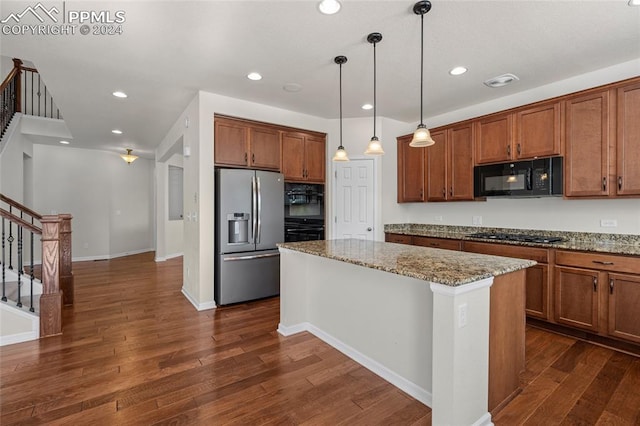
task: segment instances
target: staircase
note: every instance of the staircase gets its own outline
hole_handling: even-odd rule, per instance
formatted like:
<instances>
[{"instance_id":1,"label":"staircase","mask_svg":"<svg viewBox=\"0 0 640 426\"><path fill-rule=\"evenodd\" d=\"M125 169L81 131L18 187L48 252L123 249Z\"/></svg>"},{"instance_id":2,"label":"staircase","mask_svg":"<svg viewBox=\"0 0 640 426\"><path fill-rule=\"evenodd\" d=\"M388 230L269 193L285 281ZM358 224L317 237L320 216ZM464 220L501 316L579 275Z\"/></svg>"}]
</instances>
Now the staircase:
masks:
<instances>
[{"instance_id":1,"label":"staircase","mask_svg":"<svg viewBox=\"0 0 640 426\"><path fill-rule=\"evenodd\" d=\"M71 265L71 215L66 214L54 215L41 215L0 193L1 241L1 253L0 266L1 270L0 327L0 346L55 335L62 334L62 305L73 305L73 277ZM40 261L36 262L36 257L40 257Z\"/></svg>"}]
</instances>

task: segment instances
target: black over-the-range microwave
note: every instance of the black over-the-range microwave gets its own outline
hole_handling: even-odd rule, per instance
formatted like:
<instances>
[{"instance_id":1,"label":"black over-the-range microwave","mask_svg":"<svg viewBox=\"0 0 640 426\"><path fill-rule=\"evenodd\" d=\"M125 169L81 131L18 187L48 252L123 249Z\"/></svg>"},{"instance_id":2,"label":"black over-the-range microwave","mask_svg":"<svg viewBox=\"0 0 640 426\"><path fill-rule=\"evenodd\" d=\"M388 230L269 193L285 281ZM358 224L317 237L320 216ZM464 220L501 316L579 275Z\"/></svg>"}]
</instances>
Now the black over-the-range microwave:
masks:
<instances>
[{"instance_id":1,"label":"black over-the-range microwave","mask_svg":"<svg viewBox=\"0 0 640 426\"><path fill-rule=\"evenodd\" d=\"M474 197L528 197L561 196L563 184L562 171L563 157L550 157L531 160L478 166L474 167Z\"/></svg>"}]
</instances>

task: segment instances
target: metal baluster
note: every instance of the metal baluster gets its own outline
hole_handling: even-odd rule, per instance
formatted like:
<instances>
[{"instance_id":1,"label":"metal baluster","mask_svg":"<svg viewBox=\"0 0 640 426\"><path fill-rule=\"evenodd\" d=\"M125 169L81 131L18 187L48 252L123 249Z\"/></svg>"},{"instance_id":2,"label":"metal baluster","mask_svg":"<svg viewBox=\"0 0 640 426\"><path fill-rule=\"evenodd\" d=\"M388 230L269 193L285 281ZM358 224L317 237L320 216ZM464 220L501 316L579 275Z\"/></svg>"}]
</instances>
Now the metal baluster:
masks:
<instances>
[{"instance_id":1,"label":"metal baluster","mask_svg":"<svg viewBox=\"0 0 640 426\"><path fill-rule=\"evenodd\" d=\"M30 233L30 307L29 312L35 312L33 299L34 285L33 287L34 279L34 234L32 230ZM33 216L32 218L31 223L34 224Z\"/></svg>"},{"instance_id":2,"label":"metal baluster","mask_svg":"<svg viewBox=\"0 0 640 426\"><path fill-rule=\"evenodd\" d=\"M38 101L38 114L36 115L40 116L41 97L41 79L39 73L38 75L38 89L37 93Z\"/></svg>"},{"instance_id":3,"label":"metal baluster","mask_svg":"<svg viewBox=\"0 0 640 426\"><path fill-rule=\"evenodd\" d=\"M45 84L44 86L44 113L43 117L47 117L47 88Z\"/></svg>"},{"instance_id":4,"label":"metal baluster","mask_svg":"<svg viewBox=\"0 0 640 426\"><path fill-rule=\"evenodd\" d=\"M13 271L12 256L12 244L14 240L14 239L12 231L12 224L13 223L9 222L9 236L7 240L9 243L9 264L8 268ZM9 213L12 213L12 206L9 206Z\"/></svg>"},{"instance_id":5,"label":"metal baluster","mask_svg":"<svg viewBox=\"0 0 640 426\"><path fill-rule=\"evenodd\" d=\"M22 281L23 270L22 259L22 227L18 226L17 230L18 238L17 248L18 260L18 288L17 303L17 307L22 308L21 296L22 297L21 293Z\"/></svg>"},{"instance_id":6,"label":"metal baluster","mask_svg":"<svg viewBox=\"0 0 640 426\"><path fill-rule=\"evenodd\" d=\"M34 115L34 74L35 73L31 72L31 115Z\"/></svg>"},{"instance_id":7,"label":"metal baluster","mask_svg":"<svg viewBox=\"0 0 640 426\"><path fill-rule=\"evenodd\" d=\"M6 302L7 301L6 292L6 283L5 266L6 262L5 255L6 255L5 250L5 218L2 218L2 296L1 300Z\"/></svg>"}]
</instances>

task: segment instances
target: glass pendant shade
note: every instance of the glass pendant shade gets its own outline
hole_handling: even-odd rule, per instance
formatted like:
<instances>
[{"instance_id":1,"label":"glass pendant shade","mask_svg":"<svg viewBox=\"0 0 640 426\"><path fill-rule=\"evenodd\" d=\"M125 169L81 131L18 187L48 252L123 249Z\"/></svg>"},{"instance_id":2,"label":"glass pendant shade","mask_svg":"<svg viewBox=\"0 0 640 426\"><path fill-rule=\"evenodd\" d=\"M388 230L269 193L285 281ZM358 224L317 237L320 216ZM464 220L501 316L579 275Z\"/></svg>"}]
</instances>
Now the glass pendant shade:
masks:
<instances>
[{"instance_id":1,"label":"glass pendant shade","mask_svg":"<svg viewBox=\"0 0 640 426\"><path fill-rule=\"evenodd\" d=\"M373 136L370 141L365 152L365 154L370 155L383 155L385 154L381 144L379 140L376 136Z\"/></svg>"},{"instance_id":2,"label":"glass pendant shade","mask_svg":"<svg viewBox=\"0 0 640 426\"><path fill-rule=\"evenodd\" d=\"M409 146L414 147L425 147L430 146L435 144L435 142L432 138L429 131L424 124L420 124L417 128L413 135L413 137L409 145Z\"/></svg>"},{"instance_id":3,"label":"glass pendant shade","mask_svg":"<svg viewBox=\"0 0 640 426\"><path fill-rule=\"evenodd\" d=\"M122 154L120 155L123 160L129 164L130 164L136 160L139 157L131 154L132 150L133 149L127 149L127 153L126 154Z\"/></svg>"},{"instance_id":4,"label":"glass pendant shade","mask_svg":"<svg viewBox=\"0 0 640 426\"><path fill-rule=\"evenodd\" d=\"M349 159L346 151L343 146L339 146L333 158L332 157L332 161L342 161L346 162L350 160Z\"/></svg>"}]
</instances>

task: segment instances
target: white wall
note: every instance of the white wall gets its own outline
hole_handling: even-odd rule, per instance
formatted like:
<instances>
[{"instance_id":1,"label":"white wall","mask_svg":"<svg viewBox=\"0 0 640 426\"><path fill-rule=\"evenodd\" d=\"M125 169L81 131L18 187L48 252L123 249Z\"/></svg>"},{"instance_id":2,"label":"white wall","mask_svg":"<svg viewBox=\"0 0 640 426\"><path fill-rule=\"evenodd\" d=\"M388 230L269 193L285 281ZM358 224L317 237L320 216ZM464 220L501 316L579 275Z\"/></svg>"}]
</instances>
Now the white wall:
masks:
<instances>
[{"instance_id":1,"label":"white wall","mask_svg":"<svg viewBox=\"0 0 640 426\"><path fill-rule=\"evenodd\" d=\"M153 161L140 158L128 166L117 154L102 151L81 149L65 146L55 146L34 144L33 149L34 190L35 210L42 214L63 213L72 213L72 251L74 260L102 259L153 250L153 194L151 190L153 175Z\"/></svg>"},{"instance_id":2,"label":"white wall","mask_svg":"<svg viewBox=\"0 0 640 426\"><path fill-rule=\"evenodd\" d=\"M454 225L472 225L472 216L482 216L483 226L518 228L630 234L640 234L640 199L570 200L559 198L519 199L491 199L485 202L410 203L396 204L396 187L397 183L395 160L396 153L387 148L385 159L383 202L383 223L400 223L409 222ZM635 60L524 92L481 104L475 105L425 120L426 124L431 128L451 123L574 92L640 75L640 60ZM616 228L600 228L600 219L615 219L619 222ZM411 133L416 126L412 125L407 130L396 135ZM442 216L442 222L434 220L436 216ZM401 123L397 123L397 131L402 129Z\"/></svg>"},{"instance_id":3,"label":"white wall","mask_svg":"<svg viewBox=\"0 0 640 426\"><path fill-rule=\"evenodd\" d=\"M27 152L31 151L31 143L19 132L20 124L18 121L14 132L5 134L4 140L6 144L0 156L0 193L18 202L23 203L24 189L23 176L24 172L23 165L23 155L25 151ZM14 120L22 120L22 115L14 117Z\"/></svg>"}]
</instances>

